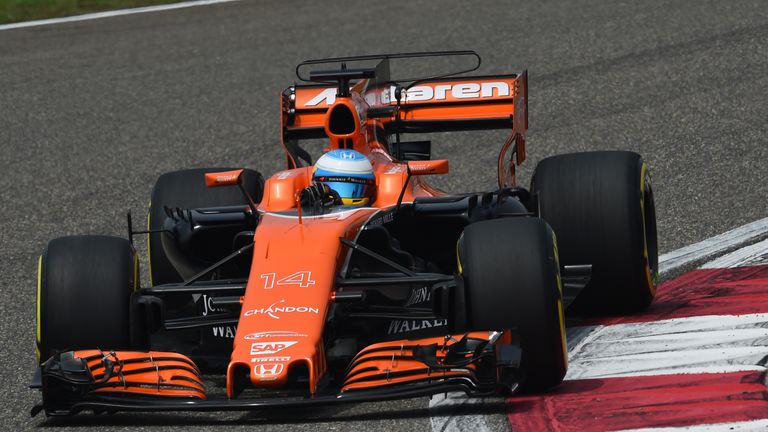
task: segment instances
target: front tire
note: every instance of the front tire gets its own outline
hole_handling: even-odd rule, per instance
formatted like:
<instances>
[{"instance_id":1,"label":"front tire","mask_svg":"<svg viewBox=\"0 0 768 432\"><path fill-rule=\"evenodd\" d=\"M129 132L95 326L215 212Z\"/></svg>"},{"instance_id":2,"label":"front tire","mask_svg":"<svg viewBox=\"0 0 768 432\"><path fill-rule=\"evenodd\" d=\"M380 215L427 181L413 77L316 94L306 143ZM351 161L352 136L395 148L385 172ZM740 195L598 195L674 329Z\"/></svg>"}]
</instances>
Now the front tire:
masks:
<instances>
[{"instance_id":1,"label":"front tire","mask_svg":"<svg viewBox=\"0 0 768 432\"><path fill-rule=\"evenodd\" d=\"M573 305L587 312L602 312L615 313L640 310L648 306L655 296L658 271L658 254L654 200L648 170L640 155L625 151L605 151L560 155L544 159L537 165L532 179L531 190L538 205L538 215L551 225L558 237L562 265L592 264L591 281Z\"/></svg>"},{"instance_id":2,"label":"front tire","mask_svg":"<svg viewBox=\"0 0 768 432\"><path fill-rule=\"evenodd\" d=\"M134 250L127 239L105 236L71 236L51 240L39 258L37 308L37 354L39 362L47 360L55 351L98 348L104 350L130 349L130 328L129 315L131 294L138 288L138 261Z\"/></svg>"},{"instance_id":3,"label":"front tire","mask_svg":"<svg viewBox=\"0 0 768 432\"><path fill-rule=\"evenodd\" d=\"M459 252L460 268L464 281L468 328L472 330L490 330L515 329L514 336L519 338L522 351L521 368L523 389L531 391L544 390L560 384L567 370L567 354L556 241L552 231L541 219L526 217L496 219L475 223L466 227L459 242Z\"/></svg>"}]
</instances>

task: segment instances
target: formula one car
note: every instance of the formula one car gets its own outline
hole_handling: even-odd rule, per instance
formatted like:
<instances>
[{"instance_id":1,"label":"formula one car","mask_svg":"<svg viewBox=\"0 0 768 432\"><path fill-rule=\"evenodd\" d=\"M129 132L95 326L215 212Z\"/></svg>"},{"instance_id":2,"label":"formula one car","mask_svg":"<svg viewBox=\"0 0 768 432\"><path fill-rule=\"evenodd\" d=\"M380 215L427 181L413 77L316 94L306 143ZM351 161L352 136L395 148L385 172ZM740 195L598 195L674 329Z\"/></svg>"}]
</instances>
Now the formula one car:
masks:
<instances>
[{"instance_id":1,"label":"formula one car","mask_svg":"<svg viewBox=\"0 0 768 432\"><path fill-rule=\"evenodd\" d=\"M514 168L526 159L528 73L493 76L466 76L480 66L480 58L473 50L335 58L302 62L295 71L302 83L282 91L282 138L288 167L266 179L249 169L192 169L162 174L153 189L146 230L135 230L128 212L128 237L74 236L50 240L39 260L37 296L37 369L32 386L42 391L42 402L31 411L61 417L81 412L212 410L250 410L384 400L455 391L484 395L550 388L560 383L568 369L563 310L577 308L583 313L635 311L653 300L658 265L654 201L647 168L639 154L620 151L580 153L550 157L538 163L529 189L518 186ZM497 157L498 189L489 192L449 194L427 184L426 176L448 173L449 161L431 159L431 141L405 141L408 134L506 128L510 133ZM390 61L432 58L471 59L472 67L438 76L401 79L390 76ZM142 287L133 239L136 234L147 234L150 286ZM322 138L325 152L315 161L305 144ZM211 390L216 375L224 377L226 393ZM466 143L469 150L485 151L486 143Z\"/></svg>"}]
</instances>

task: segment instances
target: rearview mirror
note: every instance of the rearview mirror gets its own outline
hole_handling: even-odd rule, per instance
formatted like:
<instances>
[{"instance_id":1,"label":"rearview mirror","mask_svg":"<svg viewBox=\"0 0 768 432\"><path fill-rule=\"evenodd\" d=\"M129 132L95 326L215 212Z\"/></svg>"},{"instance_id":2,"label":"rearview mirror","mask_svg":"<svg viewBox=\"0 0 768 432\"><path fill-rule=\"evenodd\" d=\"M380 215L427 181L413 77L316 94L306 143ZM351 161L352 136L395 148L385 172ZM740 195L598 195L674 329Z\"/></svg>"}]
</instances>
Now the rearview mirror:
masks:
<instances>
[{"instance_id":1,"label":"rearview mirror","mask_svg":"<svg viewBox=\"0 0 768 432\"><path fill-rule=\"evenodd\" d=\"M242 183L242 177L244 169L230 171L206 173L205 176L205 182L207 187L232 186L238 186L246 200L252 215L257 214L257 207L252 197Z\"/></svg>"},{"instance_id":2,"label":"rearview mirror","mask_svg":"<svg viewBox=\"0 0 768 432\"><path fill-rule=\"evenodd\" d=\"M240 169L238 170L220 172L205 173L205 182L207 187L230 186L234 186L240 184L240 179L244 170Z\"/></svg>"},{"instance_id":3,"label":"rearview mirror","mask_svg":"<svg viewBox=\"0 0 768 432\"><path fill-rule=\"evenodd\" d=\"M446 159L442 159L438 160L407 161L407 163L409 170L412 175L421 175L444 174L449 172L449 161Z\"/></svg>"}]
</instances>

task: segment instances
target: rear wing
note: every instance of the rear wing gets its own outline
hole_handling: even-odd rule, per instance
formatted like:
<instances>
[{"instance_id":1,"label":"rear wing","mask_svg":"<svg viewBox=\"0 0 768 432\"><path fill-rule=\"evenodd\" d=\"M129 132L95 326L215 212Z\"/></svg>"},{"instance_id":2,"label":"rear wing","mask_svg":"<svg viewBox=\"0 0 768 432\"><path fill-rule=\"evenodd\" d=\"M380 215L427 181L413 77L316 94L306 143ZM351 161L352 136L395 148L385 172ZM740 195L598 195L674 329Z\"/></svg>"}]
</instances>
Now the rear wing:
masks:
<instances>
[{"instance_id":1,"label":"rear wing","mask_svg":"<svg viewBox=\"0 0 768 432\"><path fill-rule=\"evenodd\" d=\"M469 130L508 129L524 137L528 128L527 97L527 71L518 74L434 79L415 83L405 88L390 83L378 84L366 80L355 85L351 90L359 92L370 107L364 117L379 119L386 133L422 133ZM282 96L283 130L286 141L326 137L324 128L325 112L336 100L337 87L333 85L310 85L294 85L285 90ZM399 90L400 94L399 105L396 97Z\"/></svg>"},{"instance_id":2,"label":"rear wing","mask_svg":"<svg viewBox=\"0 0 768 432\"><path fill-rule=\"evenodd\" d=\"M399 134L473 130L506 129L510 132L498 156L498 176L500 189L516 185L515 167L525 160L525 138L528 128L527 92L527 71L517 74L486 76L465 76L479 68L481 61L480 56L473 51L448 51L438 52L389 54L309 60L297 65L296 74L300 80L313 84L297 84L285 89L281 97L283 142L289 167L299 167L299 158L312 165L311 156L299 146L299 140L324 138L331 121L342 122L349 116L374 133L366 132L364 140L374 140L388 149L393 158L400 160L429 158L429 141L402 142ZM391 79L389 61L396 59L418 59L436 56L476 59L473 66L436 76L404 79ZM307 76L301 69L337 63L339 67L329 70L311 70ZM347 63L378 61L376 67L348 68ZM338 145L351 146L354 141L342 133L338 138ZM342 116L325 115L333 107L332 113L349 113ZM390 135L397 135L394 144L389 139ZM362 131L355 125L354 129L361 137ZM337 97L345 98L347 102L337 101ZM336 109L342 105L348 108Z\"/></svg>"}]
</instances>

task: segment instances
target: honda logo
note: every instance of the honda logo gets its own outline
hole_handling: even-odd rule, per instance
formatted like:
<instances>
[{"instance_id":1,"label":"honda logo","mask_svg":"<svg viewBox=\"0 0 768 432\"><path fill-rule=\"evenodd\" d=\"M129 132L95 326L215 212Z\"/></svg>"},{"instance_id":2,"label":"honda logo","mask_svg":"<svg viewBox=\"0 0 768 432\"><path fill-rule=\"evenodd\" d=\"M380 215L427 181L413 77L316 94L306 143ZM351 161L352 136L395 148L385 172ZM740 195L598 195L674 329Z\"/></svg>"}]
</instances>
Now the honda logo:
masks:
<instances>
[{"instance_id":1,"label":"honda logo","mask_svg":"<svg viewBox=\"0 0 768 432\"><path fill-rule=\"evenodd\" d=\"M284 368L284 364L280 363L262 363L254 366L254 373L256 377L263 378L267 378L279 376L283 372Z\"/></svg>"}]
</instances>

